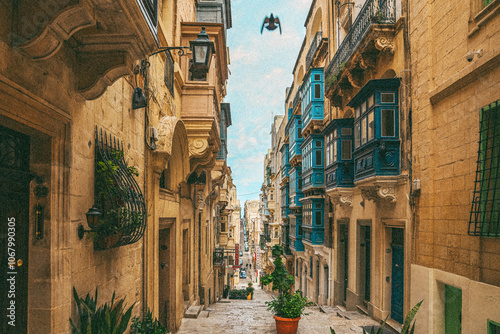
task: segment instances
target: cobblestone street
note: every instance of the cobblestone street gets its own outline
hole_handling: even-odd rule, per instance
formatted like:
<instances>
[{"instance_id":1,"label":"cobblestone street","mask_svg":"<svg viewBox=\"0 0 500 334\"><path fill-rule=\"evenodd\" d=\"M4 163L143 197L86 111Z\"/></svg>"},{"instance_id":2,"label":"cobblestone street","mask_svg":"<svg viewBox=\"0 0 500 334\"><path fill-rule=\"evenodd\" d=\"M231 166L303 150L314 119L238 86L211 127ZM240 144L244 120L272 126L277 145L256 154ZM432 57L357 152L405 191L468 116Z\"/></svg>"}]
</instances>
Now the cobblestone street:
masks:
<instances>
[{"instance_id":1,"label":"cobblestone street","mask_svg":"<svg viewBox=\"0 0 500 334\"><path fill-rule=\"evenodd\" d=\"M275 324L273 316L267 309L265 302L271 300L272 294L257 287L255 291L254 299L250 301L246 300L226 300L213 304L206 310L201 312L197 319L192 319L184 318L178 334L199 333L215 334L226 333L276 333ZM319 307L311 307L306 310L309 315L303 316L299 323L298 334L330 334L330 327L334 328L337 334L341 334L362 333L362 327L367 326L378 325L378 323L372 319L356 312L345 312L335 307L324 308L325 313L321 311ZM241 283L240 288L245 287ZM393 333L387 330L385 333Z\"/></svg>"}]
</instances>

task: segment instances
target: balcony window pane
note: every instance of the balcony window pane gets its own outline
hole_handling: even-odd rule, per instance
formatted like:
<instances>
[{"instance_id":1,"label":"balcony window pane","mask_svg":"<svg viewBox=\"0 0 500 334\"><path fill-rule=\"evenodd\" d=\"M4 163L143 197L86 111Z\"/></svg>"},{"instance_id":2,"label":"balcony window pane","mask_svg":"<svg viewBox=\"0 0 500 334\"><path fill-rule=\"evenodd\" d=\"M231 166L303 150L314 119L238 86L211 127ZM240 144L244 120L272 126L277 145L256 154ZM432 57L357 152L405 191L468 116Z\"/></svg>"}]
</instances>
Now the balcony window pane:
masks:
<instances>
[{"instance_id":1,"label":"balcony window pane","mask_svg":"<svg viewBox=\"0 0 500 334\"><path fill-rule=\"evenodd\" d=\"M361 111L360 109L361 116L366 110L366 102L363 102L361 105Z\"/></svg>"},{"instance_id":2,"label":"balcony window pane","mask_svg":"<svg viewBox=\"0 0 500 334\"><path fill-rule=\"evenodd\" d=\"M342 150L342 160L351 160L352 158L352 141L350 140L342 140L341 148Z\"/></svg>"},{"instance_id":3,"label":"balcony window pane","mask_svg":"<svg viewBox=\"0 0 500 334\"><path fill-rule=\"evenodd\" d=\"M367 141L367 119L365 116L361 121L361 145L365 144Z\"/></svg>"},{"instance_id":4,"label":"balcony window pane","mask_svg":"<svg viewBox=\"0 0 500 334\"><path fill-rule=\"evenodd\" d=\"M321 86L320 84L316 84L315 83L314 88L315 99L320 99L321 97Z\"/></svg>"},{"instance_id":5,"label":"balcony window pane","mask_svg":"<svg viewBox=\"0 0 500 334\"><path fill-rule=\"evenodd\" d=\"M319 74L315 74L314 77L315 82L316 81L320 81L321 75Z\"/></svg>"},{"instance_id":6,"label":"balcony window pane","mask_svg":"<svg viewBox=\"0 0 500 334\"><path fill-rule=\"evenodd\" d=\"M317 147L321 147L322 145L321 141L320 140L316 140L318 141L315 141L315 146Z\"/></svg>"},{"instance_id":7,"label":"balcony window pane","mask_svg":"<svg viewBox=\"0 0 500 334\"><path fill-rule=\"evenodd\" d=\"M322 165L322 151L318 150L320 151L316 151L316 166L318 166Z\"/></svg>"},{"instance_id":8,"label":"balcony window pane","mask_svg":"<svg viewBox=\"0 0 500 334\"><path fill-rule=\"evenodd\" d=\"M374 125L375 127L374 120L374 113L373 111L368 114L368 140L370 140L374 138Z\"/></svg>"},{"instance_id":9,"label":"balcony window pane","mask_svg":"<svg viewBox=\"0 0 500 334\"><path fill-rule=\"evenodd\" d=\"M315 214L316 226L318 226L322 225L322 212L320 211L316 211Z\"/></svg>"},{"instance_id":10,"label":"balcony window pane","mask_svg":"<svg viewBox=\"0 0 500 334\"><path fill-rule=\"evenodd\" d=\"M359 122L355 124L354 131L355 142L355 146L357 149L360 145L360 137L361 127L360 122Z\"/></svg>"},{"instance_id":11,"label":"balcony window pane","mask_svg":"<svg viewBox=\"0 0 500 334\"><path fill-rule=\"evenodd\" d=\"M381 93L381 103L394 103L395 101L395 94L393 93Z\"/></svg>"},{"instance_id":12,"label":"balcony window pane","mask_svg":"<svg viewBox=\"0 0 500 334\"><path fill-rule=\"evenodd\" d=\"M326 165L329 165L331 161L330 160L331 156L330 158L330 152L331 146L330 148L329 142L326 146L325 151L325 159Z\"/></svg>"},{"instance_id":13,"label":"balcony window pane","mask_svg":"<svg viewBox=\"0 0 500 334\"><path fill-rule=\"evenodd\" d=\"M383 109L381 114L382 118L381 127L381 132L382 136L387 137L394 137L395 135L395 117L394 110L390 109Z\"/></svg>"},{"instance_id":14,"label":"balcony window pane","mask_svg":"<svg viewBox=\"0 0 500 334\"><path fill-rule=\"evenodd\" d=\"M355 110L355 116L357 119L360 115L360 107L357 107Z\"/></svg>"},{"instance_id":15,"label":"balcony window pane","mask_svg":"<svg viewBox=\"0 0 500 334\"><path fill-rule=\"evenodd\" d=\"M337 161L337 141L334 141L333 144L333 160L334 162Z\"/></svg>"},{"instance_id":16,"label":"balcony window pane","mask_svg":"<svg viewBox=\"0 0 500 334\"><path fill-rule=\"evenodd\" d=\"M368 101L368 108L372 107L374 103L374 95L372 95L368 98L367 103Z\"/></svg>"}]
</instances>

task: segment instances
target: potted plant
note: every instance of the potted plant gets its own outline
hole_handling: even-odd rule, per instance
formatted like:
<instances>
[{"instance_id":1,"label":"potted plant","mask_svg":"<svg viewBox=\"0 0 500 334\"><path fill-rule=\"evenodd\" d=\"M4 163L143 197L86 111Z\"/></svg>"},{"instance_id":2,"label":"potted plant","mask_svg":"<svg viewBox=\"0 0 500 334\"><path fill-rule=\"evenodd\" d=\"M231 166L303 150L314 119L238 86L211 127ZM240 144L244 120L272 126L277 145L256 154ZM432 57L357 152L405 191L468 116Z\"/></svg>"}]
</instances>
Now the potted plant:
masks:
<instances>
[{"instance_id":1,"label":"potted plant","mask_svg":"<svg viewBox=\"0 0 500 334\"><path fill-rule=\"evenodd\" d=\"M298 323L300 319L301 315L307 315L304 311L306 307L313 304L307 301L307 298L301 296L299 290L292 294L291 289L294 282L293 276L289 274L282 262L281 256L283 255L283 250L281 245L274 245L272 248L272 255L275 259L273 272L262 277L261 281L263 285L267 285L272 284L272 291L278 291L278 295L271 301L266 303L268 309L274 313L274 318L276 322L277 334L296 334L298 327Z\"/></svg>"}]
</instances>

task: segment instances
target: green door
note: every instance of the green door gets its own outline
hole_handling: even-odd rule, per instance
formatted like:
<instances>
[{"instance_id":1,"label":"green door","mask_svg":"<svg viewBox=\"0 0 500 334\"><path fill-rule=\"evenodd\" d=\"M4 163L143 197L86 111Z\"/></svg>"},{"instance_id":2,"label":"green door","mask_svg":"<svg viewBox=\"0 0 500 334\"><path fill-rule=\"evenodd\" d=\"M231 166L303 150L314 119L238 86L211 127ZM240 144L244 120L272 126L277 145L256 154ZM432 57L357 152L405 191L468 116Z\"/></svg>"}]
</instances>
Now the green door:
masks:
<instances>
[{"instance_id":1,"label":"green door","mask_svg":"<svg viewBox=\"0 0 500 334\"><path fill-rule=\"evenodd\" d=\"M462 293L461 289L456 288L452 286L445 285L445 334L461 334L462 304Z\"/></svg>"}]
</instances>

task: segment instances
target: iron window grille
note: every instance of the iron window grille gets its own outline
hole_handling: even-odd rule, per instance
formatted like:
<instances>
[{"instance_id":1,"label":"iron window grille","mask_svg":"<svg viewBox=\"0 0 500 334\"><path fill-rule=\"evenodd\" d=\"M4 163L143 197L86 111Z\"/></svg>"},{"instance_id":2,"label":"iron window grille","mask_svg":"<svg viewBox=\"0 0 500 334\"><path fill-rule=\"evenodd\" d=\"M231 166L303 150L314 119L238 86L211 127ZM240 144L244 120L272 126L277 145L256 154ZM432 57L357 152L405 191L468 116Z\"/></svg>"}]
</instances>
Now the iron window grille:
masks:
<instances>
[{"instance_id":1,"label":"iron window grille","mask_svg":"<svg viewBox=\"0 0 500 334\"><path fill-rule=\"evenodd\" d=\"M98 131L96 126L95 135L95 202L102 214L100 225L93 232L95 233L94 248L100 250L112 248L134 243L141 239L144 233L147 214L143 195L133 175L137 175L135 168L127 166L124 157L123 143L110 134L102 131Z\"/></svg>"},{"instance_id":2,"label":"iron window grille","mask_svg":"<svg viewBox=\"0 0 500 334\"><path fill-rule=\"evenodd\" d=\"M500 237L500 171L500 122L497 115L500 111L500 100L480 109L480 128L478 158L477 163L476 177L469 224L469 235L493 237Z\"/></svg>"}]
</instances>

